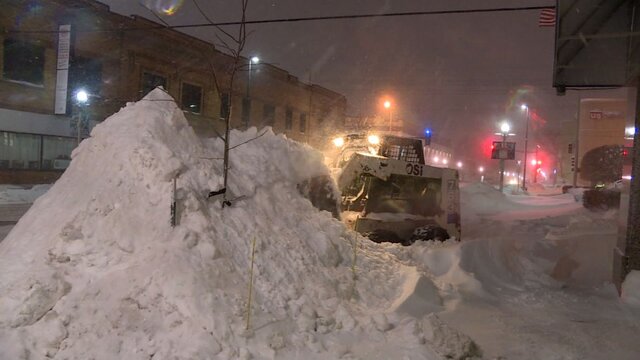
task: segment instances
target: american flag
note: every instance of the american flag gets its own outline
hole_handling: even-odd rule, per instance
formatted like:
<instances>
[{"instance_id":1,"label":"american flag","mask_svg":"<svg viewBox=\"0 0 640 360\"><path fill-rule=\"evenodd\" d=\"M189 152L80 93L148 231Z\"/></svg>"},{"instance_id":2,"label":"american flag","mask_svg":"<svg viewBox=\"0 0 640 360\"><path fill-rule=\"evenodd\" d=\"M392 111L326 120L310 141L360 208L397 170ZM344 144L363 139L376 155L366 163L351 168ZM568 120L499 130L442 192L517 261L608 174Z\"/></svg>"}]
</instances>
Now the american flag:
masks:
<instances>
[{"instance_id":1,"label":"american flag","mask_svg":"<svg viewBox=\"0 0 640 360\"><path fill-rule=\"evenodd\" d=\"M540 27L544 27L555 26L556 20L556 9L554 8L547 8L541 10L539 18L539 25Z\"/></svg>"}]
</instances>

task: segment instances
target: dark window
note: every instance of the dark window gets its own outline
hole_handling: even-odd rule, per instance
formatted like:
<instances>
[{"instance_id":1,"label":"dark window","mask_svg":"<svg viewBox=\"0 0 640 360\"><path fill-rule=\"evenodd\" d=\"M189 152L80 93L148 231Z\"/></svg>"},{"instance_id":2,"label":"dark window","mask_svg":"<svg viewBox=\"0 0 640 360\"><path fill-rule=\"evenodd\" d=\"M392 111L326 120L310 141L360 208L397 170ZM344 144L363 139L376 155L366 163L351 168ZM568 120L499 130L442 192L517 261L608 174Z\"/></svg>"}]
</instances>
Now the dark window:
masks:
<instances>
[{"instance_id":1,"label":"dark window","mask_svg":"<svg viewBox=\"0 0 640 360\"><path fill-rule=\"evenodd\" d=\"M263 124L266 126L273 126L275 123L275 108L273 105L265 104L263 107Z\"/></svg>"},{"instance_id":2,"label":"dark window","mask_svg":"<svg viewBox=\"0 0 640 360\"><path fill-rule=\"evenodd\" d=\"M242 103L242 120L244 125L247 126L250 124L251 102L251 99L246 97L244 97Z\"/></svg>"},{"instance_id":3,"label":"dark window","mask_svg":"<svg viewBox=\"0 0 640 360\"><path fill-rule=\"evenodd\" d=\"M230 97L229 93L222 93L221 95L220 116L220 120L225 120L228 118L230 109Z\"/></svg>"},{"instance_id":4,"label":"dark window","mask_svg":"<svg viewBox=\"0 0 640 360\"><path fill-rule=\"evenodd\" d=\"M182 107L183 109L196 114L200 114L202 105L202 87L186 83L182 83Z\"/></svg>"},{"instance_id":5,"label":"dark window","mask_svg":"<svg viewBox=\"0 0 640 360\"><path fill-rule=\"evenodd\" d=\"M306 113L302 113L301 115L300 113L300 131L301 133L305 133L307 124L306 125L307 120L307 116Z\"/></svg>"},{"instance_id":6,"label":"dark window","mask_svg":"<svg viewBox=\"0 0 640 360\"><path fill-rule=\"evenodd\" d=\"M43 85L44 81L44 48L32 43L11 39L5 39L3 43L3 71L2 75L4 79L24 82L36 85Z\"/></svg>"},{"instance_id":7,"label":"dark window","mask_svg":"<svg viewBox=\"0 0 640 360\"><path fill-rule=\"evenodd\" d=\"M167 88L167 78L163 76L147 72L144 72L142 78L142 96L146 96L149 92L156 88L156 87L161 86L166 90Z\"/></svg>"},{"instance_id":8,"label":"dark window","mask_svg":"<svg viewBox=\"0 0 640 360\"><path fill-rule=\"evenodd\" d=\"M289 108L286 109L285 125L285 129L287 130L291 130L293 127L293 113L291 109Z\"/></svg>"},{"instance_id":9,"label":"dark window","mask_svg":"<svg viewBox=\"0 0 640 360\"><path fill-rule=\"evenodd\" d=\"M98 96L100 93L102 85L102 62L97 59L78 57L74 57L70 64L69 81L70 94L75 94L75 92L81 89L85 90L90 96Z\"/></svg>"}]
</instances>

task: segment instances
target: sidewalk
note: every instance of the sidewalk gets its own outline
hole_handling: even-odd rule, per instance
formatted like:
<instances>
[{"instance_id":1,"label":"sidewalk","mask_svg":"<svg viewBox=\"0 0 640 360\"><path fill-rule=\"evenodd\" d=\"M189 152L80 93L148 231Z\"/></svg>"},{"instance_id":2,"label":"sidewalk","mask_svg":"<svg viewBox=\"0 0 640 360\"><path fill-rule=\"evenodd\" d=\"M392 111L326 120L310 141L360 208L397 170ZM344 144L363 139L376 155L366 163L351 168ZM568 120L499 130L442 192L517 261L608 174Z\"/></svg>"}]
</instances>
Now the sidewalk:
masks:
<instances>
[{"instance_id":1,"label":"sidewalk","mask_svg":"<svg viewBox=\"0 0 640 360\"><path fill-rule=\"evenodd\" d=\"M0 243L11 230L17 222L28 210L32 204L30 203L18 203L4 204L0 203Z\"/></svg>"}]
</instances>

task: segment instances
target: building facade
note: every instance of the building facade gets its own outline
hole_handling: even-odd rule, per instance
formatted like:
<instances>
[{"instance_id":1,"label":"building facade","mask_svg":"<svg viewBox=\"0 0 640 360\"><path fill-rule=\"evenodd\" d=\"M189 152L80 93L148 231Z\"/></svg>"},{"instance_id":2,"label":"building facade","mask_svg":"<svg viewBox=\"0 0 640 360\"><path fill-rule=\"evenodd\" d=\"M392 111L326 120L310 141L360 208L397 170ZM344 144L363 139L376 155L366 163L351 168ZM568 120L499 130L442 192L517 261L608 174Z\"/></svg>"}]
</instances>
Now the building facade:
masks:
<instances>
[{"instance_id":1,"label":"building facade","mask_svg":"<svg viewBox=\"0 0 640 360\"><path fill-rule=\"evenodd\" d=\"M36 183L56 178L69 163L71 152L81 138L87 137L93 125L103 120L131 101L137 101L157 86L162 86L177 102L197 134L205 138L224 133L225 117L230 113L232 127L238 128L271 126L275 132L317 147L323 147L345 122L346 98L342 95L317 85L303 83L286 71L266 63L249 64L249 59L240 58L243 66L237 67L233 89L228 85L235 59L217 49L214 45L138 17L127 17L111 12L108 6L92 0L44 0L36 2L8 0L0 14L0 115L0 183ZM89 95L85 103L77 102L75 96L80 90Z\"/></svg>"}]
</instances>

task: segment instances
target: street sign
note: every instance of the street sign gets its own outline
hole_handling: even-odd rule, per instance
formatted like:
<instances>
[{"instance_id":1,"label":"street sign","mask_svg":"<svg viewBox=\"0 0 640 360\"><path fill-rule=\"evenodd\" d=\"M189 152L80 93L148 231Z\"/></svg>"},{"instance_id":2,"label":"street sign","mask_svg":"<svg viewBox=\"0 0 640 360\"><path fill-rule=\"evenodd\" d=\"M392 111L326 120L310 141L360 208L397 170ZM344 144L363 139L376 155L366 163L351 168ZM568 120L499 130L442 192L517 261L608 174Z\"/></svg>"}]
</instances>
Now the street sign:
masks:
<instances>
[{"instance_id":1,"label":"street sign","mask_svg":"<svg viewBox=\"0 0 640 360\"><path fill-rule=\"evenodd\" d=\"M515 158L515 152L516 142L508 142L494 141L492 147L492 152L491 159L514 160Z\"/></svg>"}]
</instances>

